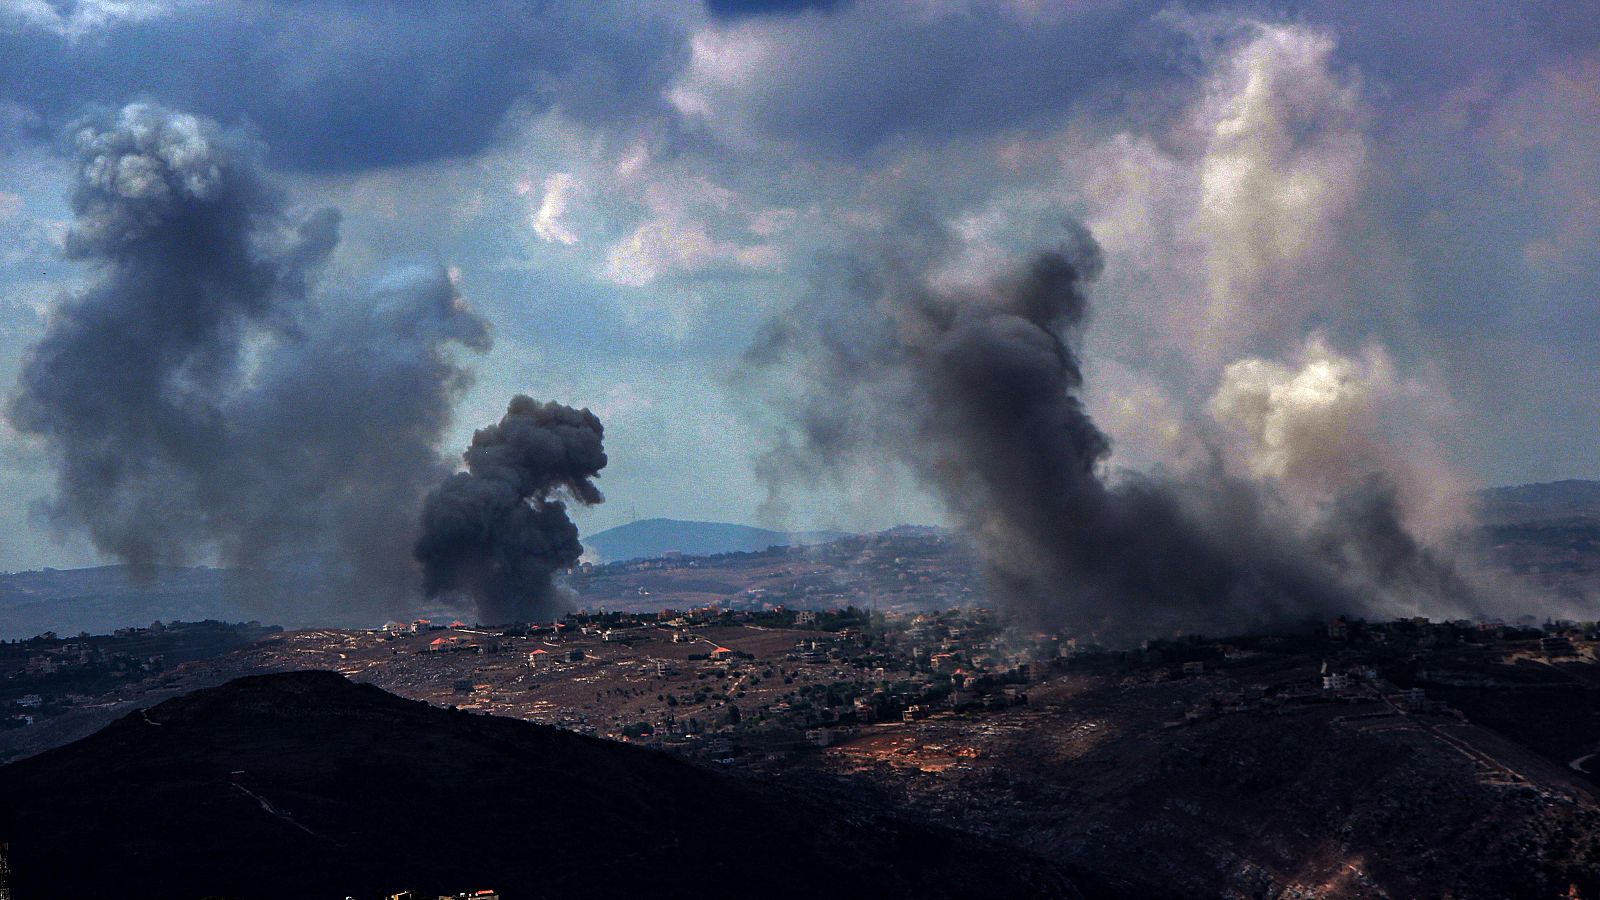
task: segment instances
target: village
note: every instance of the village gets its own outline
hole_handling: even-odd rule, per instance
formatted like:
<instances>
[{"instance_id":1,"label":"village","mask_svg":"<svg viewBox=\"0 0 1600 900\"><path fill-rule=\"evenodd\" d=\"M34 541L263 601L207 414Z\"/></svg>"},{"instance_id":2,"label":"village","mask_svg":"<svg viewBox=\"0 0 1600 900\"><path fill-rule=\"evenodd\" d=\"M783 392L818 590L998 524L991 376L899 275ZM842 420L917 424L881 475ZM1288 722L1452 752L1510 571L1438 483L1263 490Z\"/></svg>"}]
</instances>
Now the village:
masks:
<instances>
[{"instance_id":1,"label":"village","mask_svg":"<svg viewBox=\"0 0 1600 900\"><path fill-rule=\"evenodd\" d=\"M943 708L999 707L1024 702L1031 670L1046 652L1001 625L992 611L977 609L900 617L849 608L834 611L701 608L681 612L573 614L556 623L483 630L458 621L442 625L426 620L389 624L376 632L349 635L338 670L406 695L461 709L540 721L592 735L660 747L729 764L775 756L803 747L826 746L870 722L916 720Z\"/></svg>"},{"instance_id":2,"label":"village","mask_svg":"<svg viewBox=\"0 0 1600 900\"><path fill-rule=\"evenodd\" d=\"M117 713L141 704L141 695L166 696L252 673L323 667L438 706L540 722L589 735L654 747L714 764L762 770L825 748L865 753L882 744L894 764L920 760L918 733L1025 715L1030 698L1058 696L1090 681L1125 691L1181 683L1181 696L1158 711L1160 728L1181 729L1219 716L1292 716L1310 708L1341 708L1351 727L1369 729L1422 719L1447 727L1499 714L1502 731L1522 727L1497 698L1510 691L1524 698L1600 684L1594 624L1335 620L1299 632L1216 640L1193 636L1147 641L1135 650L1111 650L1079 637L1028 630L983 607L885 613L852 606L834 610L790 609L757 597L681 610L571 613L554 622L491 628L421 619L366 630L328 629L283 633L265 627L175 623L96 639L45 639L6 645L4 659L16 658L4 680L7 723L13 731L44 715ZM1595 724L1585 719L1556 739L1533 733L1524 738L1550 757L1575 760L1600 748ZM204 655L194 635L212 635L214 655ZM146 653L152 640L165 641L169 656ZM192 659L167 663L174 648Z\"/></svg>"},{"instance_id":3,"label":"village","mask_svg":"<svg viewBox=\"0 0 1600 900\"><path fill-rule=\"evenodd\" d=\"M724 609L762 611L780 605L790 609L824 610L851 606L889 613L911 613L974 605L983 594L975 559L966 543L941 529L905 526L882 532L848 536L817 546L774 546L757 552L734 552L700 556L670 553L659 557L598 564L583 562L569 576L567 582L584 606L631 612L654 612L665 607L688 608L712 604Z\"/></svg>"},{"instance_id":4,"label":"village","mask_svg":"<svg viewBox=\"0 0 1600 900\"><path fill-rule=\"evenodd\" d=\"M0 749L24 758L172 698L249 675L323 669L461 714L514 718L654 750L758 784L929 822L947 822L986 839L1070 853L1073 859L1143 859L1178 836L1202 856L1162 861L1152 872L1165 878L1224 862L1249 835L1217 835L1202 812L1216 798L1282 790L1321 806L1363 795L1359 808L1381 830L1416 803L1448 803L1451 816L1475 804L1549 822L1596 799L1595 761L1600 750L1600 637L1593 623L1335 619L1270 633L1222 638L1183 634L1113 649L1081 636L1027 628L995 610L971 607L911 612L806 608L744 600L675 610L573 612L554 621L497 627L421 618L365 629L259 630L252 641L215 654L113 679L103 695L63 694L57 686L89 672L79 664L47 672L26 662L36 656L68 658L84 640L36 639L7 674L8 714L36 714L37 722L0 730ZM219 632L220 625L169 623L89 642L143 641L174 632ZM1299 806L1275 806L1273 829L1292 829ZM1139 830L1153 814L1163 823L1157 831Z\"/></svg>"},{"instance_id":5,"label":"village","mask_svg":"<svg viewBox=\"0 0 1600 900\"><path fill-rule=\"evenodd\" d=\"M277 626L263 626L260 622L230 623L214 621L154 623L146 627L124 627L109 635L81 634L65 638L49 632L23 641L0 641L0 731L31 726L40 718L62 714L74 708L100 702L104 695L160 675L172 666L211 657L246 646L257 639L281 631Z\"/></svg>"}]
</instances>

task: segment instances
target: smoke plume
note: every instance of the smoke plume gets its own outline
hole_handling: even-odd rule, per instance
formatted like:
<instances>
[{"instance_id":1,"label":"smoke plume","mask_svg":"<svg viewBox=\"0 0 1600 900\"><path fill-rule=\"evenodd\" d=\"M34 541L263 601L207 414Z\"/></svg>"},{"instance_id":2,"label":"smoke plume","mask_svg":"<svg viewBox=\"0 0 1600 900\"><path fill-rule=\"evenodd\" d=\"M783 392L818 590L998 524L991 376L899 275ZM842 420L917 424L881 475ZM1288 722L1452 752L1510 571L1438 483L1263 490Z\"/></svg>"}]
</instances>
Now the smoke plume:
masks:
<instances>
[{"instance_id":1,"label":"smoke plume","mask_svg":"<svg viewBox=\"0 0 1600 900\"><path fill-rule=\"evenodd\" d=\"M56 490L47 511L60 526L85 529L99 550L140 567L212 559L253 572L240 581L248 596L273 604L280 619L356 619L415 596L410 552L416 510L428 488L449 471L434 447L469 376L451 357L451 345L487 350L489 333L437 264L396 265L363 289L317 289L319 269L336 247L339 216L330 208L297 214L260 170L258 149L201 118L137 103L76 128L77 172L66 255L89 266L91 285L59 302L43 338L29 351L7 412L13 426L43 442L56 462ZM292 582L276 581L262 567L295 572Z\"/></svg>"},{"instance_id":2,"label":"smoke plume","mask_svg":"<svg viewBox=\"0 0 1600 900\"><path fill-rule=\"evenodd\" d=\"M1460 585L1399 523L1393 486L1379 473L1302 515L1257 481L1230 475L1220 459L1183 481L1135 475L1110 485L1103 472L1111 443L1090 418L1081 399L1084 378L1076 348L1089 311L1085 290L1102 265L1098 249L1086 230L1073 225L1061 246L1009 271L978 278L951 275L947 262L960 257L941 226L916 218L903 222L897 240L869 256L832 260L811 298L772 324L751 355L759 370L784 375L782 399L793 427L760 468L772 480L846 474L851 465L888 452L941 499L981 551L992 593L1043 624L1062 625L1118 640L1179 630L1245 630L1341 612L1360 612L1447 593Z\"/></svg>"},{"instance_id":3,"label":"smoke plume","mask_svg":"<svg viewBox=\"0 0 1600 900\"><path fill-rule=\"evenodd\" d=\"M480 621L492 623L525 622L547 618L561 607L552 575L576 563L582 553L577 530L557 494L588 506L604 500L593 481L608 461L603 449L603 426L592 412L516 395L500 422L477 431L463 457L468 471L453 474L428 496L422 516L422 533L413 551L423 567L425 592L431 597L468 597L477 602Z\"/></svg>"}]
</instances>

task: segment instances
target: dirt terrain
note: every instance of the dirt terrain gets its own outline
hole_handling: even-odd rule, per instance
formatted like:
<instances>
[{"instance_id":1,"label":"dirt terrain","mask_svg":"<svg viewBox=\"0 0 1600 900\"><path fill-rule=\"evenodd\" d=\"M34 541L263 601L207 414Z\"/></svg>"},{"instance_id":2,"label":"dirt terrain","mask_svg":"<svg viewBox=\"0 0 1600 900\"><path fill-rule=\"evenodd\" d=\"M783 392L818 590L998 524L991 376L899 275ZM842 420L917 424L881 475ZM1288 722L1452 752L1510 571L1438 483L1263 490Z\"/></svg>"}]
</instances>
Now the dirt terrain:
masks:
<instances>
[{"instance_id":1,"label":"dirt terrain","mask_svg":"<svg viewBox=\"0 0 1600 900\"><path fill-rule=\"evenodd\" d=\"M1600 643L1584 627L1551 625L1545 631L1457 622L1336 623L1311 634L1154 642L1142 650L1114 652L1018 631L984 611L958 611L893 620L833 613L799 625L800 614L702 613L693 617L575 617L563 627L501 631L460 627L402 634L324 629L271 635L239 650L182 665L42 724L81 731L168 697L254 673L324 668L436 706L521 719L664 750L737 777L889 816L958 829L1057 863L1090 896L1274 898L1600 897L1600 807L1587 765L1600 745Z\"/></svg>"},{"instance_id":2,"label":"dirt terrain","mask_svg":"<svg viewBox=\"0 0 1600 900\"><path fill-rule=\"evenodd\" d=\"M1017 844L1068 864L1085 889L1148 897L1593 897L1600 889L1600 811L1590 779L1480 727L1446 714L1405 713L1383 700L1304 704L1269 712L1241 712L1185 722L1183 713L1232 688L1224 680L1292 678L1298 673L1241 670L1218 676L1156 682L1102 675L1067 675L1030 689L1028 705L979 716L946 713L921 722L865 725L858 735L797 762L789 777L848 780L875 788L882 803Z\"/></svg>"}]
</instances>

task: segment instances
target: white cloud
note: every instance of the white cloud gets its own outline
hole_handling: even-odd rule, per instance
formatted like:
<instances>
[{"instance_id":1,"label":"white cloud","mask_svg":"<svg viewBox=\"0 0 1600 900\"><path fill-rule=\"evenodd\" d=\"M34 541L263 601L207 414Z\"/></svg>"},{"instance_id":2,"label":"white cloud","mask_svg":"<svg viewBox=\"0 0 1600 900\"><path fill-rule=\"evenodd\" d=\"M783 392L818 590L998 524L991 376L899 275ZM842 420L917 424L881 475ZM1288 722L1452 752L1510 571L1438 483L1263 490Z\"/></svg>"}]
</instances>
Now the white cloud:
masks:
<instances>
[{"instance_id":1,"label":"white cloud","mask_svg":"<svg viewBox=\"0 0 1600 900\"><path fill-rule=\"evenodd\" d=\"M58 5L42 0L0 0L0 31L43 31L74 39L129 23L136 23L170 15L185 3L160 0L80 0L68 5L68 12L62 12Z\"/></svg>"},{"instance_id":2,"label":"white cloud","mask_svg":"<svg viewBox=\"0 0 1600 900\"><path fill-rule=\"evenodd\" d=\"M608 278L619 285L641 288L665 277L694 274L718 267L730 267L759 270L774 268L780 260L776 249L764 244L744 244L712 238L700 223L686 219L652 219L642 223L631 233L613 246L607 254L605 271Z\"/></svg>"},{"instance_id":3,"label":"white cloud","mask_svg":"<svg viewBox=\"0 0 1600 900\"><path fill-rule=\"evenodd\" d=\"M623 183L644 213L644 218L608 249L603 275L615 284L638 288L666 279L701 275L717 270L761 272L779 268L784 257L776 240L792 219L785 211L759 207L737 192L704 176L672 168L657 169L624 157L623 163L636 173L633 181Z\"/></svg>"},{"instance_id":4,"label":"white cloud","mask_svg":"<svg viewBox=\"0 0 1600 900\"><path fill-rule=\"evenodd\" d=\"M574 196L581 188L581 184L569 173L560 172L552 174L544 180L542 197L538 208L532 218L532 226L538 237L547 242L558 243L569 246L579 243L579 238L569 220L570 209Z\"/></svg>"}]
</instances>

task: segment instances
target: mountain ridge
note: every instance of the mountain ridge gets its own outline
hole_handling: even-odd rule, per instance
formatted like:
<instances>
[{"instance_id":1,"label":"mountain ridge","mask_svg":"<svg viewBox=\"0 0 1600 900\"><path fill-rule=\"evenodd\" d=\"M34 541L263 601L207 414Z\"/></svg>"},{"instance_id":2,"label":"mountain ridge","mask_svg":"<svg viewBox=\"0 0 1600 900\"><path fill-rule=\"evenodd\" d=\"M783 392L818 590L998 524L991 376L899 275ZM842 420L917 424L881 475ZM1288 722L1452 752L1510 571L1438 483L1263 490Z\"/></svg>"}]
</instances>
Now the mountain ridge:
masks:
<instances>
[{"instance_id":1,"label":"mountain ridge","mask_svg":"<svg viewBox=\"0 0 1600 900\"><path fill-rule=\"evenodd\" d=\"M825 543L846 536L845 532L823 530L788 532L734 523L697 521L656 517L632 522L593 534L583 540L583 545L603 562L619 562L663 556L672 553L698 556L734 552L755 552L773 546L807 545Z\"/></svg>"}]
</instances>

